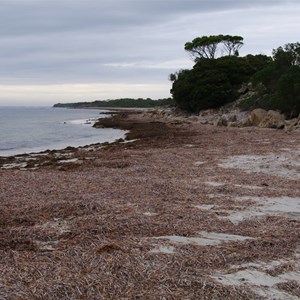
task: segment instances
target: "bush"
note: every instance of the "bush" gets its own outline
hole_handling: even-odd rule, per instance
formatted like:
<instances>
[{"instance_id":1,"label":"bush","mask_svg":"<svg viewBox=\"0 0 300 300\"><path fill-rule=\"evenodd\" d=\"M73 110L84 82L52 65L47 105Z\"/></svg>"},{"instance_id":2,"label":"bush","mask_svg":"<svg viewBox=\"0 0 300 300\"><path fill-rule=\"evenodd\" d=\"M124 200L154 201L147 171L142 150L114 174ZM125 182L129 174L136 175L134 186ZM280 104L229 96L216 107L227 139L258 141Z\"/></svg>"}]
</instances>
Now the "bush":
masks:
<instances>
[{"instance_id":1,"label":"bush","mask_svg":"<svg viewBox=\"0 0 300 300\"><path fill-rule=\"evenodd\" d=\"M238 96L238 92L237 91L241 84L249 79L256 70L266 65L266 59L260 57L260 61L248 57L244 58L233 56L227 56L216 59L198 59L192 70L185 70L181 71L175 75L170 76L174 81L171 92L177 106L182 109L192 112L197 112L204 109L217 108L225 104L236 100ZM251 64L254 60L256 63Z\"/></svg>"},{"instance_id":2,"label":"bush","mask_svg":"<svg viewBox=\"0 0 300 300\"><path fill-rule=\"evenodd\" d=\"M273 60L265 68L254 74L252 80L255 85L262 84L266 87L267 94L265 95L259 94L260 100L255 102L255 107L266 108L280 111L290 118L300 114L300 70L299 61L300 43L295 43L293 44L288 44L273 51Z\"/></svg>"},{"instance_id":3,"label":"bush","mask_svg":"<svg viewBox=\"0 0 300 300\"><path fill-rule=\"evenodd\" d=\"M287 115L291 117L298 116L300 113L300 67L296 66L292 66L286 73L282 75L278 82L278 109Z\"/></svg>"}]
</instances>

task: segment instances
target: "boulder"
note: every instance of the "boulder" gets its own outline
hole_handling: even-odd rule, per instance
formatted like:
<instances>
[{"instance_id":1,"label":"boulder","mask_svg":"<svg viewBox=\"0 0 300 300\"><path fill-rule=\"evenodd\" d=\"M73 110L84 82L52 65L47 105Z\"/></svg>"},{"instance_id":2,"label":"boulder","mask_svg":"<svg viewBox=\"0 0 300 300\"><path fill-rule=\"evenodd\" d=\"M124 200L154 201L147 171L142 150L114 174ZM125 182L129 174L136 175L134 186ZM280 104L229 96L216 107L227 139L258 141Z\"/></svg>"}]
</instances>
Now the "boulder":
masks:
<instances>
[{"instance_id":1,"label":"boulder","mask_svg":"<svg viewBox=\"0 0 300 300\"><path fill-rule=\"evenodd\" d=\"M298 117L299 118L295 118L290 120L285 120L285 128L287 131L291 131L296 129L300 129L300 113Z\"/></svg>"},{"instance_id":2,"label":"boulder","mask_svg":"<svg viewBox=\"0 0 300 300\"><path fill-rule=\"evenodd\" d=\"M229 127L240 127L240 124L238 122L234 121L231 122L230 120L227 125Z\"/></svg>"},{"instance_id":3,"label":"boulder","mask_svg":"<svg viewBox=\"0 0 300 300\"><path fill-rule=\"evenodd\" d=\"M254 126L259 126L259 125L267 115L268 112L266 110L259 108L255 109L251 112L251 124Z\"/></svg>"},{"instance_id":4,"label":"boulder","mask_svg":"<svg viewBox=\"0 0 300 300\"><path fill-rule=\"evenodd\" d=\"M251 116L247 118L246 118L240 123L240 127L248 127L253 126L253 125L252 121Z\"/></svg>"},{"instance_id":5,"label":"boulder","mask_svg":"<svg viewBox=\"0 0 300 300\"><path fill-rule=\"evenodd\" d=\"M199 112L199 116L201 117L213 115L215 114L215 111L211 109L207 109L209 110L203 110Z\"/></svg>"},{"instance_id":6,"label":"boulder","mask_svg":"<svg viewBox=\"0 0 300 300\"><path fill-rule=\"evenodd\" d=\"M229 122L232 123L236 123L237 121L237 115L235 114L231 115L229 115L228 118L228 124Z\"/></svg>"},{"instance_id":7,"label":"boulder","mask_svg":"<svg viewBox=\"0 0 300 300\"><path fill-rule=\"evenodd\" d=\"M263 120L259 123L259 127L266 128L270 128L283 129L285 124L284 123L284 119L285 119L284 115L276 111L270 110L269 110Z\"/></svg>"},{"instance_id":8,"label":"boulder","mask_svg":"<svg viewBox=\"0 0 300 300\"><path fill-rule=\"evenodd\" d=\"M227 120L224 116L219 116L221 117L217 118L214 124L214 125L219 126L226 126L228 125L228 121Z\"/></svg>"}]
</instances>

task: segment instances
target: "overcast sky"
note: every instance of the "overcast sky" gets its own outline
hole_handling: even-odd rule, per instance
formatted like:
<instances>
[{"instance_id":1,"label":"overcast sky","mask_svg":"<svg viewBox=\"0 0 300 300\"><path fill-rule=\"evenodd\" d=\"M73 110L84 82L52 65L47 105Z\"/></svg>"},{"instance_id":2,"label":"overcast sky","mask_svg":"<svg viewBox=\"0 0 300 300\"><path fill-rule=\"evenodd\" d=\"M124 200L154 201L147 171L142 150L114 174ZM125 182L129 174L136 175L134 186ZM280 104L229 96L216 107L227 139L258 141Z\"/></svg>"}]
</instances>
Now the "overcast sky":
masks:
<instances>
[{"instance_id":1,"label":"overcast sky","mask_svg":"<svg viewBox=\"0 0 300 300\"><path fill-rule=\"evenodd\" d=\"M245 44L239 55L264 53L270 55L273 49L290 42L300 41L300 0L294 0L114 0L0 0L0 105L51 105L58 102L91 101L97 99L109 99L125 97L150 97L156 99L170 96L171 83L167 80L169 74L183 68L191 68L193 63L184 49L184 44L198 36L216 34L243 35Z\"/></svg>"}]
</instances>

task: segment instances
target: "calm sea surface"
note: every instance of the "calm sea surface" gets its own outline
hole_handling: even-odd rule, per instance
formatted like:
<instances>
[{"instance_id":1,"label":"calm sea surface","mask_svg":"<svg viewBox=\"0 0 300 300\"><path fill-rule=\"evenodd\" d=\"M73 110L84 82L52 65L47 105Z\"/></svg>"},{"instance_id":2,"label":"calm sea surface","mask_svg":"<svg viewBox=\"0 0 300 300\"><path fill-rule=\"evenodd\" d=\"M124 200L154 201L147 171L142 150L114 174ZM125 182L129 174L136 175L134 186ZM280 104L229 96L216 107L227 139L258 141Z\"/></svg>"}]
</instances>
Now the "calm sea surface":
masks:
<instances>
[{"instance_id":1,"label":"calm sea surface","mask_svg":"<svg viewBox=\"0 0 300 300\"><path fill-rule=\"evenodd\" d=\"M124 137L124 131L113 129L97 129L92 127L93 121L106 115L101 115L102 110L86 109L70 109L46 107L0 107L0 156L4 156L41 151L49 149L62 149L68 146L82 146L90 144L108 141L113 141L116 139Z\"/></svg>"}]
</instances>

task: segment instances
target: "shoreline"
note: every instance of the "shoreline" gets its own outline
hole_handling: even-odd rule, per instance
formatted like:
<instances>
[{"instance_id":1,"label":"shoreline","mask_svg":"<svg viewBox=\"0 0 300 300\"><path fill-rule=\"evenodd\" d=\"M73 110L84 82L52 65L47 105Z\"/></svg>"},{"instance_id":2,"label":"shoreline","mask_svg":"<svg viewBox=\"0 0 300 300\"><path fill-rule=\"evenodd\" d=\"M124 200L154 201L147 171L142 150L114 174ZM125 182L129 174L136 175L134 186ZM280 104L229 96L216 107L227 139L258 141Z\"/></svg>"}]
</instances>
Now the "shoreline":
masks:
<instances>
[{"instance_id":1,"label":"shoreline","mask_svg":"<svg viewBox=\"0 0 300 300\"><path fill-rule=\"evenodd\" d=\"M258 299L262 297L278 299L298 299L300 283L300 243L299 239L300 221L300 155L299 151L300 137L298 133L252 127L244 128L221 127L189 122L166 122L151 118L150 114L121 112L108 120L102 119L97 126L112 126L129 130L128 139L109 144L95 145L84 148L71 148L34 157L24 157L23 161L30 165L0 171L0 229L2 234L0 242L3 295L13 297L22 292L24 299L41 298L45 290L51 293L52 297L58 299L67 294L74 298L115 299L141 297L148 300L163 297L167 299ZM17 287L12 283L15 276L25 276L32 283L20 282ZM18 265L12 260L11 255L18 258ZM18 159L9 163L22 162ZM39 167L33 167L39 161Z\"/></svg>"},{"instance_id":2,"label":"shoreline","mask_svg":"<svg viewBox=\"0 0 300 300\"><path fill-rule=\"evenodd\" d=\"M124 131L124 134L122 138L117 138L112 141L110 141L91 143L81 146L69 146L59 149L48 149L40 151L26 153L22 153L6 156L0 156L0 168L5 169L36 170L43 166L56 166L60 168L62 167L61 163L64 162L69 167L79 166L82 162L79 158L75 158L80 151L81 156L86 156L85 152L90 152L97 151L102 148L106 148L118 146L122 144L134 143L138 140L140 141L144 139L156 137L163 135L165 136L168 134L167 125L162 122L153 121L149 119L136 121L131 121L128 117L137 116L141 114L141 111L122 109L107 118L99 118L93 126L97 129L116 129Z\"/></svg>"},{"instance_id":3,"label":"shoreline","mask_svg":"<svg viewBox=\"0 0 300 300\"><path fill-rule=\"evenodd\" d=\"M92 128L94 123L100 118L106 118L110 115L115 113L114 111L110 111L98 110L92 109L99 114L89 118L90 117L79 116L80 119L76 119L76 113L73 120L71 116L67 115L65 119L57 120L53 121L53 125L59 124L62 126L61 124L68 126L72 125L73 130L70 135L70 130L66 127L66 131L69 135L65 134L66 139L54 139L50 137L50 141L46 140L41 143L37 140L33 140L35 146L31 146L30 144L26 142L17 141L12 145L19 148L0 149L0 157L4 157L19 156L27 154L34 154L47 151L58 150L62 150L68 147L84 147L88 145L108 142L110 143L121 138L124 138L125 132L115 131L114 133L112 129L101 130L102 132L97 131ZM84 127L85 131L80 135L76 136L72 135L76 129L75 128L81 129ZM58 130L64 130L65 128L62 127ZM81 127L74 127L75 125Z\"/></svg>"}]
</instances>

